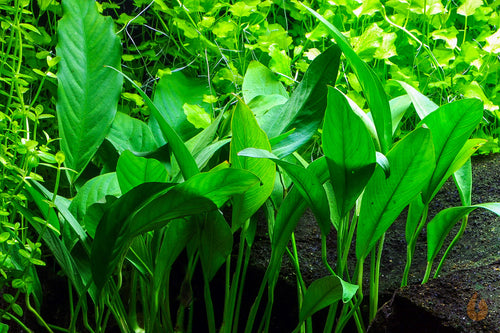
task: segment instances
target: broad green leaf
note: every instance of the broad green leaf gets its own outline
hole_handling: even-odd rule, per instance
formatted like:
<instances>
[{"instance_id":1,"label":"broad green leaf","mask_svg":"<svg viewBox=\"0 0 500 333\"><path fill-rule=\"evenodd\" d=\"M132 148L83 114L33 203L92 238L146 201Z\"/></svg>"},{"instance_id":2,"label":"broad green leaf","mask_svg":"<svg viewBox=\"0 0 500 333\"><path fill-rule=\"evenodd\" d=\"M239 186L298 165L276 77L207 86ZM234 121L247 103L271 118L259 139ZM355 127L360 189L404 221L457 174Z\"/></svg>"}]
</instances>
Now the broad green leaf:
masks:
<instances>
[{"instance_id":1,"label":"broad green leaf","mask_svg":"<svg viewBox=\"0 0 500 333\"><path fill-rule=\"evenodd\" d=\"M336 276L326 276L311 283L305 293L302 305L299 315L299 322L301 323L316 312L332 304L341 300L342 302L346 303L352 299L359 287L344 281Z\"/></svg>"},{"instance_id":2,"label":"broad green leaf","mask_svg":"<svg viewBox=\"0 0 500 333\"><path fill-rule=\"evenodd\" d=\"M203 102L203 96L211 94L206 82L199 80L186 77L182 72L174 72L169 75L163 75L156 86L153 101L159 110L161 115L166 121L181 138L186 141L195 135L198 131L189 120L184 108L184 104L193 105L197 105L206 111L210 106ZM163 139L162 132L156 118L150 118L150 126L155 136L159 136L161 141ZM165 141L170 141L165 137ZM160 144L165 144L163 140Z\"/></svg>"},{"instance_id":3,"label":"broad green leaf","mask_svg":"<svg viewBox=\"0 0 500 333\"><path fill-rule=\"evenodd\" d=\"M133 152L142 152L140 153L150 152L156 150L158 146L149 127L143 122L138 119L133 118L128 115L121 112L117 112L112 124L109 132L105 138L110 141L117 151L121 153L126 150L129 150Z\"/></svg>"},{"instance_id":4,"label":"broad green leaf","mask_svg":"<svg viewBox=\"0 0 500 333\"><path fill-rule=\"evenodd\" d=\"M167 140L178 163L184 178L187 179L200 172L193 157L180 137L177 132L173 129L162 115L159 109L134 81L113 67L112 69L124 76L132 85L142 97L149 108L153 116L156 120L162 133Z\"/></svg>"},{"instance_id":5,"label":"broad green leaf","mask_svg":"<svg viewBox=\"0 0 500 333\"><path fill-rule=\"evenodd\" d=\"M465 216L469 214L473 211L478 208L486 209L500 216L500 203L485 203L470 206L460 207L453 207L445 209L440 212L429 222L427 226L428 262L433 262L443 244L445 239L455 224Z\"/></svg>"},{"instance_id":6,"label":"broad green leaf","mask_svg":"<svg viewBox=\"0 0 500 333\"><path fill-rule=\"evenodd\" d=\"M358 56L342 33L333 25L315 11L301 3L302 5L327 27L332 34L335 41L342 51L350 63L355 74L362 87L363 92L370 108L374 121L381 148L381 152L384 154L388 151L392 144L392 136L391 127L392 129L390 107L387 98L387 96L379 79L373 70Z\"/></svg>"},{"instance_id":7,"label":"broad green leaf","mask_svg":"<svg viewBox=\"0 0 500 333\"><path fill-rule=\"evenodd\" d=\"M270 139L273 138L293 129L296 130L273 147L273 153L280 158L292 153L309 140L317 130L323 118L326 105L327 84L331 83L334 84L337 77L340 60L340 50L335 44L316 57L310 65L301 82L286 103L273 108L259 119L259 123Z\"/></svg>"},{"instance_id":8,"label":"broad green leaf","mask_svg":"<svg viewBox=\"0 0 500 333\"><path fill-rule=\"evenodd\" d=\"M481 7L483 5L483 1L481 0L464 0L463 2L462 0L462 4L457 10L457 14L464 16L469 16L473 15L477 8Z\"/></svg>"},{"instance_id":9,"label":"broad green leaf","mask_svg":"<svg viewBox=\"0 0 500 333\"><path fill-rule=\"evenodd\" d=\"M322 233L325 237L329 232L331 228L330 215L328 200L324 189L322 185L314 174L308 170L300 166L281 160L271 153L262 149L248 148L238 153L239 156L244 156L258 158L266 158L271 160L284 169L292 179L295 185L310 207L315 215L320 227Z\"/></svg>"},{"instance_id":10,"label":"broad green leaf","mask_svg":"<svg viewBox=\"0 0 500 333\"><path fill-rule=\"evenodd\" d=\"M134 188L116 200L102 218L97 228L91 254L91 265L93 277L98 289L102 289L113 271L121 261L132 239L139 234L165 226L170 220L216 210L230 198L234 195L243 193L253 186L259 183L259 178L245 170L225 168L219 171L198 174L184 182L176 185L164 183L145 183Z\"/></svg>"},{"instance_id":11,"label":"broad green leaf","mask_svg":"<svg viewBox=\"0 0 500 333\"><path fill-rule=\"evenodd\" d=\"M233 216L232 221L234 230L240 226L258 210L270 195L273 189L276 170L276 166L272 161L265 159L258 159L236 155L242 150L249 147L263 149L269 151L272 149L265 133L259 126L252 112L244 102L239 101L234 110L231 124L232 128L232 138L230 146L230 162L232 167L249 170L260 178L262 186L257 184L252 188L241 195L237 196L233 199Z\"/></svg>"},{"instance_id":12,"label":"broad green leaf","mask_svg":"<svg viewBox=\"0 0 500 333\"><path fill-rule=\"evenodd\" d=\"M243 101L248 105L255 98L259 96L270 96L274 95L284 97L282 98L288 99L288 94L283 86L275 76L271 70L257 61L251 61L245 74L242 86Z\"/></svg>"},{"instance_id":13,"label":"broad green leaf","mask_svg":"<svg viewBox=\"0 0 500 333\"><path fill-rule=\"evenodd\" d=\"M127 192L136 186L146 182L165 182L167 179L167 171L163 165L158 160L141 157L136 156L129 151L124 151L118 160L116 170L116 174L120 188L123 194Z\"/></svg>"},{"instance_id":14,"label":"broad green leaf","mask_svg":"<svg viewBox=\"0 0 500 333\"><path fill-rule=\"evenodd\" d=\"M347 101L340 92L333 88L329 87L328 92L328 103L325 115L322 143L330 174L331 181L337 204L339 217L343 218L352 208L375 170L376 161L375 150L372 139L363 122L351 109Z\"/></svg>"},{"instance_id":15,"label":"broad green leaf","mask_svg":"<svg viewBox=\"0 0 500 333\"><path fill-rule=\"evenodd\" d=\"M428 184L423 190L423 199L424 203L430 202L447 178L462 166L453 163L466 143L472 132L482 119L483 111L483 106L481 101L474 99L466 99L453 102L442 106L421 121L426 124L431 131L433 143L435 151L436 162L432 176ZM470 155L463 159L463 165Z\"/></svg>"},{"instance_id":16,"label":"broad green leaf","mask_svg":"<svg viewBox=\"0 0 500 333\"><path fill-rule=\"evenodd\" d=\"M430 131L424 128L418 128L401 140L391 149L387 155L391 168L390 177L386 178L382 170L378 167L364 190L361 206L356 237L356 256L360 260L365 258L376 243L392 224L402 211L415 197L429 180L435 163Z\"/></svg>"},{"instance_id":17,"label":"broad green leaf","mask_svg":"<svg viewBox=\"0 0 500 333\"><path fill-rule=\"evenodd\" d=\"M198 231L199 239L199 247L200 259L204 274L209 282L211 281L221 266L226 262L227 258L231 253L233 245L233 235L230 227L220 212L212 212L207 214L207 218L203 221Z\"/></svg>"},{"instance_id":18,"label":"broad green leaf","mask_svg":"<svg viewBox=\"0 0 500 333\"><path fill-rule=\"evenodd\" d=\"M120 196L122 192L120 190L116 173L114 172L97 176L85 183L80 189L69 207L69 210L78 221L83 221L87 210L92 204L102 201L107 195Z\"/></svg>"},{"instance_id":19,"label":"broad green leaf","mask_svg":"<svg viewBox=\"0 0 500 333\"><path fill-rule=\"evenodd\" d=\"M420 119L424 119L428 115L440 107L437 105L424 95L408 84L402 81L396 81L404 88L411 100Z\"/></svg>"},{"instance_id":20,"label":"broad green leaf","mask_svg":"<svg viewBox=\"0 0 500 333\"><path fill-rule=\"evenodd\" d=\"M103 141L109 130L115 116L123 81L122 76L103 66L120 67L121 46L120 39L114 32L113 20L109 17L105 18L98 14L95 0L66 0L62 2L64 17L59 21L58 30L58 44L56 48L57 55L61 58L58 69L58 96L56 105L61 148L66 157L65 166L74 170L78 173L67 173L72 184L89 162Z\"/></svg>"}]
</instances>

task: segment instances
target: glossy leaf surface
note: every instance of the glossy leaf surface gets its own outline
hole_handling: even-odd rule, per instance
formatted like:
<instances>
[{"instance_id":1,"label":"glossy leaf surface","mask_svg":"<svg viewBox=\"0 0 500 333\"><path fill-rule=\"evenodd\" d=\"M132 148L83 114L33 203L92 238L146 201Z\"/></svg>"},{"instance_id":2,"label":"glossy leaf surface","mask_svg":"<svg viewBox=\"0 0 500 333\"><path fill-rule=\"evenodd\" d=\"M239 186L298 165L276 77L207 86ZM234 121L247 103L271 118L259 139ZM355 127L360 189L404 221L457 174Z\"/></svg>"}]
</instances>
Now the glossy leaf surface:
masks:
<instances>
[{"instance_id":1,"label":"glossy leaf surface","mask_svg":"<svg viewBox=\"0 0 500 333\"><path fill-rule=\"evenodd\" d=\"M463 165L470 156L466 156L461 165L453 163L463 148L472 132L481 120L483 113L483 106L482 102L476 99L464 99L444 105L427 116L422 122L426 124L431 131L433 143L435 150L436 165L433 173L428 185L423 189L423 200L425 204L430 201L448 178Z\"/></svg>"},{"instance_id":2,"label":"glossy leaf surface","mask_svg":"<svg viewBox=\"0 0 500 333\"><path fill-rule=\"evenodd\" d=\"M120 188L123 194L127 192L134 187L147 182L166 182L167 178L167 171L163 165L158 160L141 157L136 156L129 151L124 151L118 160L116 173Z\"/></svg>"},{"instance_id":3,"label":"glossy leaf surface","mask_svg":"<svg viewBox=\"0 0 500 333\"><path fill-rule=\"evenodd\" d=\"M326 111L323 129L323 147L338 208L338 214L342 218L350 211L369 180L375 169L376 162L375 149L372 139L363 122L351 109L347 101L341 93L335 89L330 87L328 91L328 105Z\"/></svg>"},{"instance_id":4,"label":"glossy leaf surface","mask_svg":"<svg viewBox=\"0 0 500 333\"><path fill-rule=\"evenodd\" d=\"M122 77L105 66L120 67L121 46L120 39L114 32L114 24L110 17L105 18L99 15L95 1L91 0L67 0L62 3L64 15L58 26L58 44L56 48L57 54L61 59L58 66L57 113L61 143L61 148L66 157L65 166L74 170L78 173L68 173L72 183L88 164L107 134L115 116L122 86Z\"/></svg>"},{"instance_id":5,"label":"glossy leaf surface","mask_svg":"<svg viewBox=\"0 0 500 333\"><path fill-rule=\"evenodd\" d=\"M432 173L434 162L434 154L429 129L419 128L410 133L392 148L387 155L391 168L391 175L387 179L380 168L376 169L365 190L362 201L356 237L356 255L358 259L364 259L376 243L392 224L406 206L412 201L429 179Z\"/></svg>"},{"instance_id":6,"label":"glossy leaf surface","mask_svg":"<svg viewBox=\"0 0 500 333\"><path fill-rule=\"evenodd\" d=\"M428 262L432 262L434 260L442 246L446 237L457 222L465 216L478 208L482 208L490 211L500 216L500 203L485 203L470 206L460 207L453 207L445 209L438 213L427 225Z\"/></svg>"},{"instance_id":7,"label":"glossy leaf surface","mask_svg":"<svg viewBox=\"0 0 500 333\"><path fill-rule=\"evenodd\" d=\"M223 169L219 171L199 174L182 183L176 185L164 183L145 183L136 187L125 194L112 204L99 223L92 248L91 263L94 280L99 289L102 288L114 269L122 259L133 237L145 232L164 226L173 219L215 210L228 200L231 196L245 192L251 187L259 183L259 178L247 171L239 169Z\"/></svg>"},{"instance_id":8,"label":"glossy leaf surface","mask_svg":"<svg viewBox=\"0 0 500 333\"><path fill-rule=\"evenodd\" d=\"M265 159L258 159L242 156L238 156L238 152L250 147L262 149L270 151L271 147L266 134L259 126L253 114L246 104L241 101L239 101L234 111L232 121L232 138L230 146L230 162L233 167L243 169L249 170L260 178L262 186L256 185L243 194L234 198L233 203L233 230L239 226L256 212L270 195L273 189L276 170L275 162Z\"/></svg>"}]
</instances>

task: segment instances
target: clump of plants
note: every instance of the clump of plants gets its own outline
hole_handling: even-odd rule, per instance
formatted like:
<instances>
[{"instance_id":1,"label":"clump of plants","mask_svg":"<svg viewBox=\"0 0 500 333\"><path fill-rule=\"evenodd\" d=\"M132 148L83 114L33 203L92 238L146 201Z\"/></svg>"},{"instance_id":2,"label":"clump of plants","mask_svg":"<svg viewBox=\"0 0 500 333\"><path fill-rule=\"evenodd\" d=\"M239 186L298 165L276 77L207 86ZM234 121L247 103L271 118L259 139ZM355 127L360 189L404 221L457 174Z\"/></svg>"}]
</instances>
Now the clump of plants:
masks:
<instances>
[{"instance_id":1,"label":"clump of plants","mask_svg":"<svg viewBox=\"0 0 500 333\"><path fill-rule=\"evenodd\" d=\"M1 54L2 94L2 200L0 232L0 286L5 304L0 311L0 329L7 331L14 321L28 331L19 297L24 294L23 306L36 316L46 330L103 332L113 327L123 332L192 332L194 307L204 307L207 332L269 331L274 299L282 258L288 254L297 270L299 315L295 331L312 331L312 314L328 307L325 331L341 332L350 320L363 333L378 308L378 288L385 233L404 208L410 206L406 227L407 261L401 284L406 286L418 236L426 226L428 267L422 281L438 275L449 249L461 238L469 213L480 207L500 214L500 203L471 204L471 157L488 142L475 134L483 119L496 119L496 87L495 39L487 35L466 83L457 73L466 61L454 63L442 48L444 41L460 59L468 44L467 28L472 20L494 26L494 18L484 19L492 5L465 4L457 9L436 4L364 3L360 6L315 4L317 11L299 2L246 1L190 3L159 1L116 4L112 1L74 0L29 2L17 0L1 7L9 13L2 21L2 39L9 40ZM36 266L45 265L41 252L54 258L68 283L70 321L64 329L45 322L40 314L43 302ZM318 254L330 274L307 286L303 282L293 234L298 220L308 206L314 212L321 231L323 249ZM256 231L255 212L264 208L272 248L270 262L248 314L242 305L246 274ZM438 190L450 176L454 178L463 206L445 209L428 222L427 209ZM225 281L222 310L214 306L213 281L218 271ZM337 263L327 262L326 237L334 229L337 240ZM435 269L434 262L453 226L461 220L461 228ZM463 16L465 21L460 51L451 24ZM43 26L54 28L57 22L57 47ZM395 55L417 48L417 57L409 59ZM362 313L360 305L367 300L370 313ZM350 39L340 32L339 27L350 30ZM199 274L202 286L198 289L193 281ZM422 28L420 34L412 30L411 23ZM439 91L427 98L421 91ZM181 280L179 288L173 288L172 280ZM362 286L367 275L370 286ZM353 251L357 260L347 259Z\"/></svg>"}]
</instances>

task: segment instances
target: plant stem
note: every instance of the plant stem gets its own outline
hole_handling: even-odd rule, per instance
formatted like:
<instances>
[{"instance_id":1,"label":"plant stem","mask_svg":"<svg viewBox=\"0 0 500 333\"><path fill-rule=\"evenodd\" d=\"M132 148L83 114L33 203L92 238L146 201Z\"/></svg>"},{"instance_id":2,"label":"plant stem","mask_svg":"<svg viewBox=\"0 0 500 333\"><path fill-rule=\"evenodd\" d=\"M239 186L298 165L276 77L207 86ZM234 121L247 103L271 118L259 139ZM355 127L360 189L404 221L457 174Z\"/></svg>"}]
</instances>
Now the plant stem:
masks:
<instances>
[{"instance_id":1,"label":"plant stem","mask_svg":"<svg viewBox=\"0 0 500 333\"><path fill-rule=\"evenodd\" d=\"M407 261L405 267L401 284L401 288L407 286L410 268L415 249L417 239L421 231L425 225L427 219L428 209L428 204L426 204L423 209L423 212L418 226L411 238L407 246Z\"/></svg>"}]
</instances>

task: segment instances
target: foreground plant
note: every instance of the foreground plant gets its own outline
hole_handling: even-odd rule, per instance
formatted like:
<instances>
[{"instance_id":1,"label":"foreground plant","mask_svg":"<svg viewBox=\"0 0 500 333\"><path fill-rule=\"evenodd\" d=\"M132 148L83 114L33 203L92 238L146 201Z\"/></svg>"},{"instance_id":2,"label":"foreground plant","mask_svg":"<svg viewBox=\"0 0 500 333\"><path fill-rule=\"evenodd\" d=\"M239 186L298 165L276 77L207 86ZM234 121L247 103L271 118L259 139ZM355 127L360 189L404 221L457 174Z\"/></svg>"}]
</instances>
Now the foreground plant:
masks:
<instances>
[{"instance_id":1,"label":"foreground plant","mask_svg":"<svg viewBox=\"0 0 500 333\"><path fill-rule=\"evenodd\" d=\"M240 155L273 160L289 174L295 185L279 209L272 240L273 255L266 275L271 294L277 279L271 274L280 264L283 253L299 218L307 206L311 207L318 221L322 233L323 261L334 277L357 285L357 293L352 299L344 298L345 305L339 311L337 301L341 297L326 297L328 290L335 290L334 280L313 282L304 295L300 318L301 322L316 311L331 305L324 331L331 331L335 325L335 332L341 332L352 316L359 331L363 332L367 324L373 319L378 308L379 273L385 233L406 206L411 205L406 230L406 239L408 243L408 260L401 284L406 286L417 237L427 222L428 205L445 181L454 174L464 206L444 210L428 223L428 268L422 282L428 281L434 260L446 237L455 223L476 208L484 208L499 214L500 203L470 206L471 171L469 158L485 140L477 139L467 140L482 119L483 104L473 99L458 101L439 107L407 85L402 83L422 120L416 128L397 143L392 144L392 134L408 105L401 108L400 98L389 103L376 75L359 58L338 30L317 14L310 11L330 29L335 40L346 56L358 77L371 110L373 120L337 90L329 88L327 105L322 134L322 144L325 157L313 162L307 169L290 163L262 150L246 149ZM334 225L337 233L337 263L335 269L331 269L325 255L326 237L330 225ZM363 269L369 258L369 297L370 311L368 320L364 320L360 308L363 297ZM356 233L355 251L357 259L353 267L347 258ZM341 282L344 292L352 288ZM299 192L306 203L300 204Z\"/></svg>"}]
</instances>

